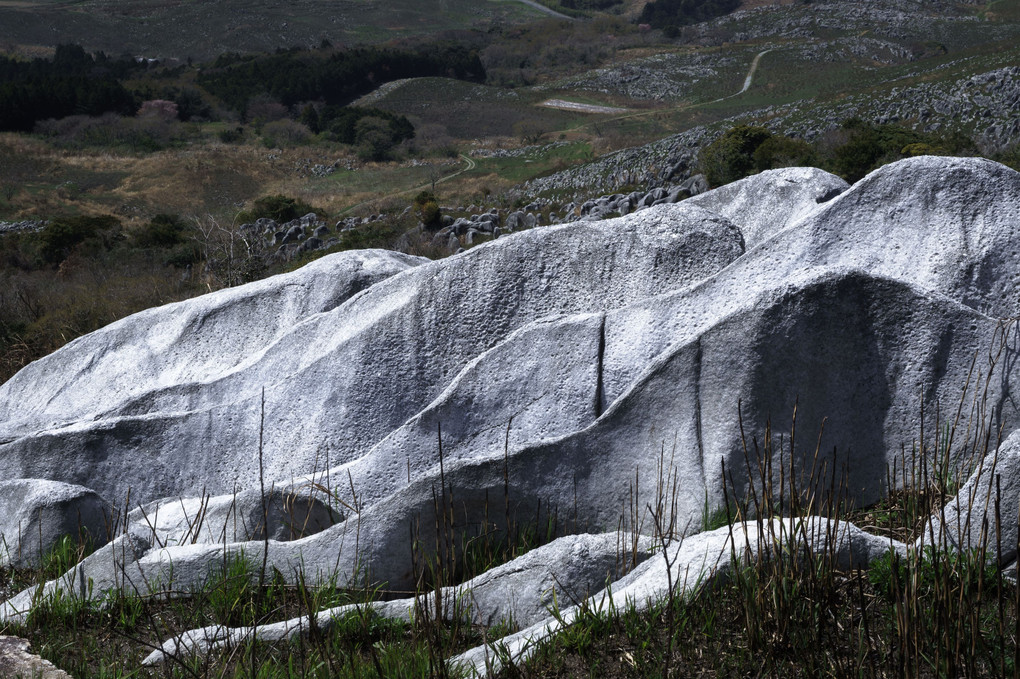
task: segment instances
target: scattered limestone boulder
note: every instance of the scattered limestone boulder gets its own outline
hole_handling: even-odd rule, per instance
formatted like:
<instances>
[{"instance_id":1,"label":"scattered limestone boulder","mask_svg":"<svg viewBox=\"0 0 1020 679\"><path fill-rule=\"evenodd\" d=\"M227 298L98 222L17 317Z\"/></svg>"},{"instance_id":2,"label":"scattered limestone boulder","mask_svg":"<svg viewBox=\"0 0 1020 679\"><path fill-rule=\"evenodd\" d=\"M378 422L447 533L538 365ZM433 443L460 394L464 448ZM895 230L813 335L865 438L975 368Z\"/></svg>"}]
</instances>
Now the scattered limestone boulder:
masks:
<instances>
[{"instance_id":1,"label":"scattered limestone boulder","mask_svg":"<svg viewBox=\"0 0 1020 679\"><path fill-rule=\"evenodd\" d=\"M77 543L87 543L99 548L107 542L115 520L113 508L94 491L80 486L40 479L17 479L0 482L0 566L19 568L35 568L63 537L69 537Z\"/></svg>"},{"instance_id":2,"label":"scattered limestone boulder","mask_svg":"<svg viewBox=\"0 0 1020 679\"><path fill-rule=\"evenodd\" d=\"M690 177L680 184L679 189L683 192L690 196L695 196L707 192L710 188L706 177L702 174L697 174Z\"/></svg>"},{"instance_id":3,"label":"scattered limestone boulder","mask_svg":"<svg viewBox=\"0 0 1020 679\"><path fill-rule=\"evenodd\" d=\"M0 676L6 677L10 679L71 679L70 675L56 667L48 661L30 652L30 644L27 640L11 636L0 636Z\"/></svg>"}]
</instances>

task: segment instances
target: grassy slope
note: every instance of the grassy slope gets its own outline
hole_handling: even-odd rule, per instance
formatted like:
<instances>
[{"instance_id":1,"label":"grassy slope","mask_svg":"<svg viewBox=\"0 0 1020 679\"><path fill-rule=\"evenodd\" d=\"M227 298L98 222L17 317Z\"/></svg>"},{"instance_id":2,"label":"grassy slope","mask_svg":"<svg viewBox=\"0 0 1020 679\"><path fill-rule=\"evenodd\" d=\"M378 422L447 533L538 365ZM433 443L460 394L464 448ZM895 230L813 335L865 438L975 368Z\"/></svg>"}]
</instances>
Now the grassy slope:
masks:
<instances>
[{"instance_id":1,"label":"grassy slope","mask_svg":"<svg viewBox=\"0 0 1020 679\"><path fill-rule=\"evenodd\" d=\"M29 0L22 2L0 2L0 47L9 50L76 42L91 50L102 50L115 55L126 53L149 57L206 60L228 51L253 52L274 50L279 47L318 45L324 38L337 45L433 34L445 30L488 27L508 22L515 23L539 17L542 13L512 0L393 0L380 3L361 0L297 0L288 3L230 0L223 2L154 2L143 0L127 3L110 0L88 0L76 3Z\"/></svg>"}]
</instances>

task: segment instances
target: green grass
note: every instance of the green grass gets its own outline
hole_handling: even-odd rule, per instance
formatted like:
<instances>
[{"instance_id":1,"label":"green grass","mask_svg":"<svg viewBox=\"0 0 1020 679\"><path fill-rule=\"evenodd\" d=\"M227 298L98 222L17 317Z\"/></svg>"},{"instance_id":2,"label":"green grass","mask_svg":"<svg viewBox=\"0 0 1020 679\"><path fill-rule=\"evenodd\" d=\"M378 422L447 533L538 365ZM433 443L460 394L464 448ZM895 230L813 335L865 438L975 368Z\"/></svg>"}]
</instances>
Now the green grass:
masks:
<instances>
[{"instance_id":1,"label":"green grass","mask_svg":"<svg viewBox=\"0 0 1020 679\"><path fill-rule=\"evenodd\" d=\"M531 178L555 172L593 158L590 144L581 141L560 146L548 146L527 154L508 158L491 158L478 160L475 172L480 174L495 173L505 179L515 182L521 182Z\"/></svg>"},{"instance_id":2,"label":"green grass","mask_svg":"<svg viewBox=\"0 0 1020 679\"><path fill-rule=\"evenodd\" d=\"M1016 0L996 0L987 4L983 13L985 16L992 15L996 21L1009 22L1020 22L1020 1Z\"/></svg>"}]
</instances>

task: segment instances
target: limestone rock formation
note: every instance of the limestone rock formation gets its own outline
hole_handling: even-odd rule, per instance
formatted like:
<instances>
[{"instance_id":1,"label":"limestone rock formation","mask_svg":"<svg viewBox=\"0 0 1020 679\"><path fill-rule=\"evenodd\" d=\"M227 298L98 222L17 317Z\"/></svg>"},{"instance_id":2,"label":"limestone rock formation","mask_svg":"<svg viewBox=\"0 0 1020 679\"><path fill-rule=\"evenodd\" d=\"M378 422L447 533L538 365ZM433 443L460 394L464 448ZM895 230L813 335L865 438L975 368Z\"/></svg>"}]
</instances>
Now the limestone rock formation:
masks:
<instances>
[{"instance_id":1,"label":"limestone rock formation","mask_svg":"<svg viewBox=\"0 0 1020 679\"><path fill-rule=\"evenodd\" d=\"M80 483L117 502L130 486L135 503L162 502L165 524L131 514L126 532L47 589L84 590L83 583L156 582L183 588L201 581L226 554L264 554L267 565L293 580L304 574L413 587L416 567L408 529L434 530L455 506L459 531L502 530L544 511L568 534L652 530L644 510L666 494L676 513L671 538L693 535L727 498L762 491L764 458L764 432L783 442L783 465L803 493L826 492L819 479L839 478L850 501L867 505L902 481L887 470L903 466L921 427L937 429L936 415L980 392L971 425L1007 439L996 462L1012 490L1018 421L1015 317L1020 313L1020 174L988 160L920 157L885 166L850 187L834 176L804 168L770 171L676 204L664 203L618 219L539 228L514 233L437 262L373 251L334 255L290 275L132 316L40 360L0 387L0 472L9 478L32 477ZM320 496L322 528L254 543L242 532L223 533L234 488L246 494L264 484L285 495ZM684 559L705 564L720 545L689 536ZM944 466L970 476L974 449L949 447ZM18 619L32 598L27 591L0 605L0 619ZM857 555L874 553L881 545L859 531L846 537ZM189 519L203 503L211 509L208 531L191 532ZM661 573L651 578L633 593L662 591ZM565 562L556 575L592 582ZM990 478L979 471L971 486L987 490ZM479 615L502 611L498 596ZM536 579L542 564L519 562ZM261 495L245 496L250 507L261 507Z\"/></svg>"},{"instance_id":2,"label":"limestone rock formation","mask_svg":"<svg viewBox=\"0 0 1020 679\"><path fill-rule=\"evenodd\" d=\"M94 547L102 547L109 538L115 520L113 508L93 490L79 486L43 479L16 479L0 483L0 567L30 568L38 566L49 552L64 538L70 538L75 545L87 543Z\"/></svg>"},{"instance_id":3,"label":"limestone rock formation","mask_svg":"<svg viewBox=\"0 0 1020 679\"><path fill-rule=\"evenodd\" d=\"M29 641L11 636L0 636L0 675L14 679L71 679L67 673L57 668L51 663L29 652L30 646Z\"/></svg>"}]
</instances>

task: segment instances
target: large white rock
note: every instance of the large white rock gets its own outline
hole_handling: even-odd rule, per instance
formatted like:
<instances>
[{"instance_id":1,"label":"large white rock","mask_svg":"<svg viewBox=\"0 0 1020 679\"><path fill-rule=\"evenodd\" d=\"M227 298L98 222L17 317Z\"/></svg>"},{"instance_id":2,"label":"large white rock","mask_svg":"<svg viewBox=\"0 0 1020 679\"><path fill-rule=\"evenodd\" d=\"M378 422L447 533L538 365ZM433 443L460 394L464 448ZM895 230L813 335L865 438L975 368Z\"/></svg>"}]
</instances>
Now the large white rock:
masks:
<instances>
[{"instance_id":1,"label":"large white rock","mask_svg":"<svg viewBox=\"0 0 1020 679\"><path fill-rule=\"evenodd\" d=\"M354 460L436 398L466 364L519 327L550 314L610 309L695 283L744 253L739 230L723 218L692 208L649 212L631 220L533 230L443 261L407 269L421 260L382 253L338 255L336 281L362 277L364 270L404 271L328 310L321 305L263 335L265 320L233 310L230 296L247 297L247 287L132 316L35 363L0 388L0 471L10 476L34 475L82 483L118 500L130 490L139 502L205 490L217 494L258 483L256 459L261 432L267 478L281 481L337 461ZM317 285L317 275L300 270L301 286L286 277L260 283L282 299L261 301L258 306L298 305L289 298ZM191 338L188 330L226 315L228 320L201 341ZM262 339L248 350L231 351L238 338L251 330ZM178 358L156 360L163 368L149 368L148 359L166 350ZM187 367L191 354L204 367L200 372ZM173 348L180 337L188 335L186 352ZM61 375L37 392L31 385ZM265 393L264 427L260 433L262 389ZM150 331L157 318L171 329ZM225 358L209 366L207 351Z\"/></svg>"},{"instance_id":2,"label":"large white rock","mask_svg":"<svg viewBox=\"0 0 1020 679\"><path fill-rule=\"evenodd\" d=\"M434 532L437 497L451 504L466 539L484 523L498 530L547 510L578 532L651 527L641 509L659 500L656 479L675 478L676 533L694 533L705 513L723 504L722 464L741 494L760 483L754 449L768 423L788 454L796 405L795 465L805 477L812 464L846 482L849 500L870 503L886 492L886 467L917 438L921 416L957 404L977 353L1002 342L1001 318L1020 314L1016 291L1020 268L1020 174L987 160L921 157L884 167L842 192L839 181L818 171L789 170L762 176L685 203L657 207L617 220L532 230L494 241L437 263L387 259L382 253L351 255L401 270L334 307L307 314L260 343L258 351L177 381L162 378L186 367L142 372L130 391L99 400L104 384L121 385L128 378L92 369L118 353L102 330L35 364L0 389L0 471L10 477L31 475L78 481L115 497L129 486L140 500L257 487L263 386L266 479L281 487L327 487L342 521L316 534L289 542L157 545L122 565L142 581L173 577L177 587L200 582L227 552L259 553L287 578L321 575L410 587L415 581L408 527ZM995 427L1007 436L1017 428L1015 360L1001 360L982 391ZM116 326L131 343L145 336L141 315ZM44 382L43 398L29 393L32 380ZM768 191L788 191L789 201L773 200ZM244 322L224 326L243 333Z\"/></svg>"},{"instance_id":3,"label":"large white rock","mask_svg":"<svg viewBox=\"0 0 1020 679\"><path fill-rule=\"evenodd\" d=\"M842 178L815 168L783 168L760 173L690 198L687 202L718 213L738 225L742 232L748 249L753 248L779 231L816 211L820 204L827 202L850 187Z\"/></svg>"}]
</instances>

